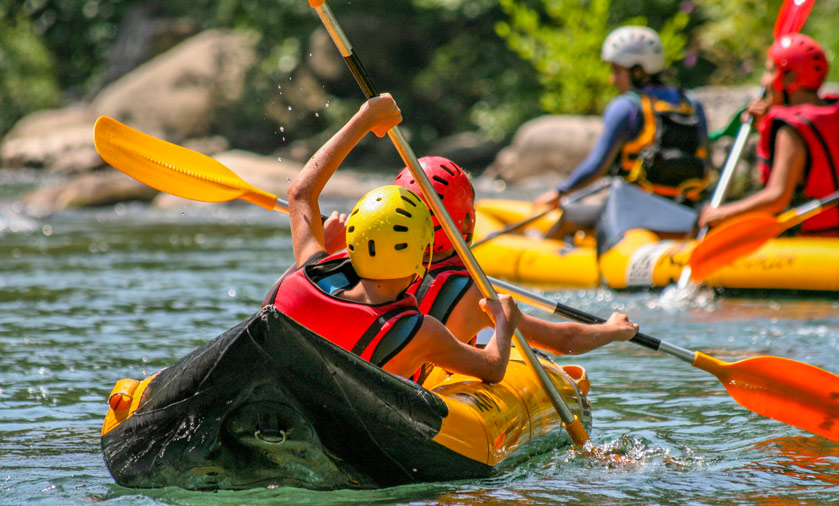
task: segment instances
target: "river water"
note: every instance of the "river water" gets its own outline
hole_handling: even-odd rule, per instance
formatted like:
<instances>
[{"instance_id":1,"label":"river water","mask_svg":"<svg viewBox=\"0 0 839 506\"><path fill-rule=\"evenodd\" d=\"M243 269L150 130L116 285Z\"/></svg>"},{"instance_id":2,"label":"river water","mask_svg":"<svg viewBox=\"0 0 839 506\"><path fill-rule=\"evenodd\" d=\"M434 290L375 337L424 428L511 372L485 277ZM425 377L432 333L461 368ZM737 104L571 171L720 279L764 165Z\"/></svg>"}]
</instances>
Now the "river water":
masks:
<instances>
[{"instance_id":1,"label":"river water","mask_svg":"<svg viewBox=\"0 0 839 506\"><path fill-rule=\"evenodd\" d=\"M632 457L629 464L614 464L579 455L569 448L554 448L490 479L418 485L371 491L316 492L286 488L210 493L175 489L131 490L113 484L100 453L99 434L107 407L106 398L115 381L124 377L141 378L167 365L253 313L271 284L292 260L287 218L254 207L206 205L162 212L139 205L58 214L43 218L28 217L9 205L0 206L0 504L65 505L100 503L111 505L308 504L676 504L680 505L827 504L839 502L839 445L740 408L713 376L671 357L627 343L611 345L583 356L561 359L585 366L592 381L593 441L602 448ZM590 289L545 292L565 303L605 317L613 310L626 311L649 335L729 361L760 355L789 357L839 373L839 301L836 296L744 294L718 296L701 304L665 305L657 292L618 292Z\"/></svg>"}]
</instances>

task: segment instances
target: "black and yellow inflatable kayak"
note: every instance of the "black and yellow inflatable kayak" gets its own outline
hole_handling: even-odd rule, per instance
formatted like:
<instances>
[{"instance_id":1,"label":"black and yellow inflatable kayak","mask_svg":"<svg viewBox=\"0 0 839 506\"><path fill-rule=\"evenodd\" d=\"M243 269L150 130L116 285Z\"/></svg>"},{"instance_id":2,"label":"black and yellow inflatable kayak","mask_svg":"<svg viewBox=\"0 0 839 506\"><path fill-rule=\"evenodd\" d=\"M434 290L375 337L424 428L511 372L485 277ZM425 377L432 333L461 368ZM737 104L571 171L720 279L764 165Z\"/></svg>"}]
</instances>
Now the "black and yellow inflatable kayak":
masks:
<instances>
[{"instance_id":1,"label":"black and yellow inflatable kayak","mask_svg":"<svg viewBox=\"0 0 839 506\"><path fill-rule=\"evenodd\" d=\"M473 378L434 372L422 386L392 375L325 340L269 307L214 339L167 368L142 381L120 380L111 395L101 439L105 462L116 483L129 487L176 486L191 489L238 489L274 485L322 489L382 487L419 482L488 477L532 451L570 442L558 417L536 378L515 352L503 382L489 385ZM577 366L560 367L544 357L540 359L571 410L590 428L591 415L586 396L589 384L583 369Z\"/></svg>"}]
</instances>

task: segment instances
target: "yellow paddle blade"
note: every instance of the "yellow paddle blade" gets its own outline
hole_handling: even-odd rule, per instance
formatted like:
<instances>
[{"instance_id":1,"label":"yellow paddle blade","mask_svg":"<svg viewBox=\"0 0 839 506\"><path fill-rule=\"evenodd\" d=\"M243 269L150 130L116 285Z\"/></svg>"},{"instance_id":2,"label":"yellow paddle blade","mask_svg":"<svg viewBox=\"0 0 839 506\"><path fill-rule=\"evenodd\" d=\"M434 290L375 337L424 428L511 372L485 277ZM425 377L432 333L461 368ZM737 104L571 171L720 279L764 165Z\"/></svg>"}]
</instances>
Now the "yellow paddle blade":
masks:
<instances>
[{"instance_id":1,"label":"yellow paddle blade","mask_svg":"<svg viewBox=\"0 0 839 506\"><path fill-rule=\"evenodd\" d=\"M695 282L701 282L718 270L755 251L769 240L778 236L785 229L774 215L763 213L754 213L738 219L732 223L725 224L714 229L697 244L691 253L689 263L691 270L691 279Z\"/></svg>"},{"instance_id":2,"label":"yellow paddle blade","mask_svg":"<svg viewBox=\"0 0 839 506\"><path fill-rule=\"evenodd\" d=\"M221 163L205 155L151 136L131 128L107 116L100 116L96 122L94 130L95 149L108 164L137 180L160 191L184 198L205 202L223 202L240 198L271 210L276 206L276 196L253 187Z\"/></svg>"},{"instance_id":3,"label":"yellow paddle blade","mask_svg":"<svg viewBox=\"0 0 839 506\"><path fill-rule=\"evenodd\" d=\"M714 374L722 383L731 396L743 407L759 414L839 442L839 376L817 367L789 359L769 356L755 357L732 363L725 362L696 351L693 366Z\"/></svg>"}]
</instances>

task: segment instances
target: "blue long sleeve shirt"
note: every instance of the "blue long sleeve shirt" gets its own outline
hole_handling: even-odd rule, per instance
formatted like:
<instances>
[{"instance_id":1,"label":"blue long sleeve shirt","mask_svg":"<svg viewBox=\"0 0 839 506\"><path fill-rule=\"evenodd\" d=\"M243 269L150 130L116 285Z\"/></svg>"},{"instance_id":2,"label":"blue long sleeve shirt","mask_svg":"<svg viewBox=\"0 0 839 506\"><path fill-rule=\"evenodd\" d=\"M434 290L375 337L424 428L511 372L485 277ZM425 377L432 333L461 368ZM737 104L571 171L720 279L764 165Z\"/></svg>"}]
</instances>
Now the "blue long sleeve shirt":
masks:
<instances>
[{"instance_id":1,"label":"blue long sleeve shirt","mask_svg":"<svg viewBox=\"0 0 839 506\"><path fill-rule=\"evenodd\" d=\"M627 92L610 101L603 115L603 131L594 148L587 157L566 180L562 181L556 188L558 192L565 193L592 180L597 176L601 175L611 167L624 144L638 136L644 125L644 117L637 100ZM681 100L679 89L668 86L645 86L639 92L674 104L679 104ZM707 144L707 122L703 107L696 101L696 112L700 122L700 132L703 144Z\"/></svg>"}]
</instances>

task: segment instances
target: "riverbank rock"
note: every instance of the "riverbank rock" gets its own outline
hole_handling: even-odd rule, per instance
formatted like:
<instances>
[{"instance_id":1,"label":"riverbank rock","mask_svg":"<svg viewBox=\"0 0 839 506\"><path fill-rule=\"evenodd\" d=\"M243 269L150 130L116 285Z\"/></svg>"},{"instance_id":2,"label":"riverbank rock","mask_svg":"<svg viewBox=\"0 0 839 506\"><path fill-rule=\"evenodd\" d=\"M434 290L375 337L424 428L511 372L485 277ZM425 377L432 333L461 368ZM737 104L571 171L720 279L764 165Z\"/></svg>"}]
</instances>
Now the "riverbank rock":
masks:
<instances>
[{"instance_id":1,"label":"riverbank rock","mask_svg":"<svg viewBox=\"0 0 839 506\"><path fill-rule=\"evenodd\" d=\"M74 208L107 206L129 201L150 202L158 192L116 170L94 172L73 177L56 184L38 189L24 196L20 201L31 215L46 215L63 209Z\"/></svg>"},{"instance_id":2,"label":"riverbank rock","mask_svg":"<svg viewBox=\"0 0 839 506\"><path fill-rule=\"evenodd\" d=\"M107 115L149 134L160 136L179 142L191 137L202 137L213 133L213 126L218 119L215 113L241 98L245 90L245 76L255 61L255 37L250 33L231 31L209 30L192 37L163 54L138 67L102 90L91 103L91 110L97 115Z\"/></svg>"},{"instance_id":3,"label":"riverbank rock","mask_svg":"<svg viewBox=\"0 0 839 506\"><path fill-rule=\"evenodd\" d=\"M7 168L40 168L53 173L73 173L85 171L100 166L102 162L93 145L93 127L95 117L84 104L78 104L62 109L38 111L20 120L4 138L0 150L0 166Z\"/></svg>"},{"instance_id":4,"label":"riverbank rock","mask_svg":"<svg viewBox=\"0 0 839 506\"><path fill-rule=\"evenodd\" d=\"M588 154L602 131L602 120L597 116L548 115L536 118L523 124L514 135L510 144L499 152L495 160L484 173L484 177L504 180L509 183L517 183L537 175L545 176L547 182L554 182L570 173Z\"/></svg>"}]
</instances>

